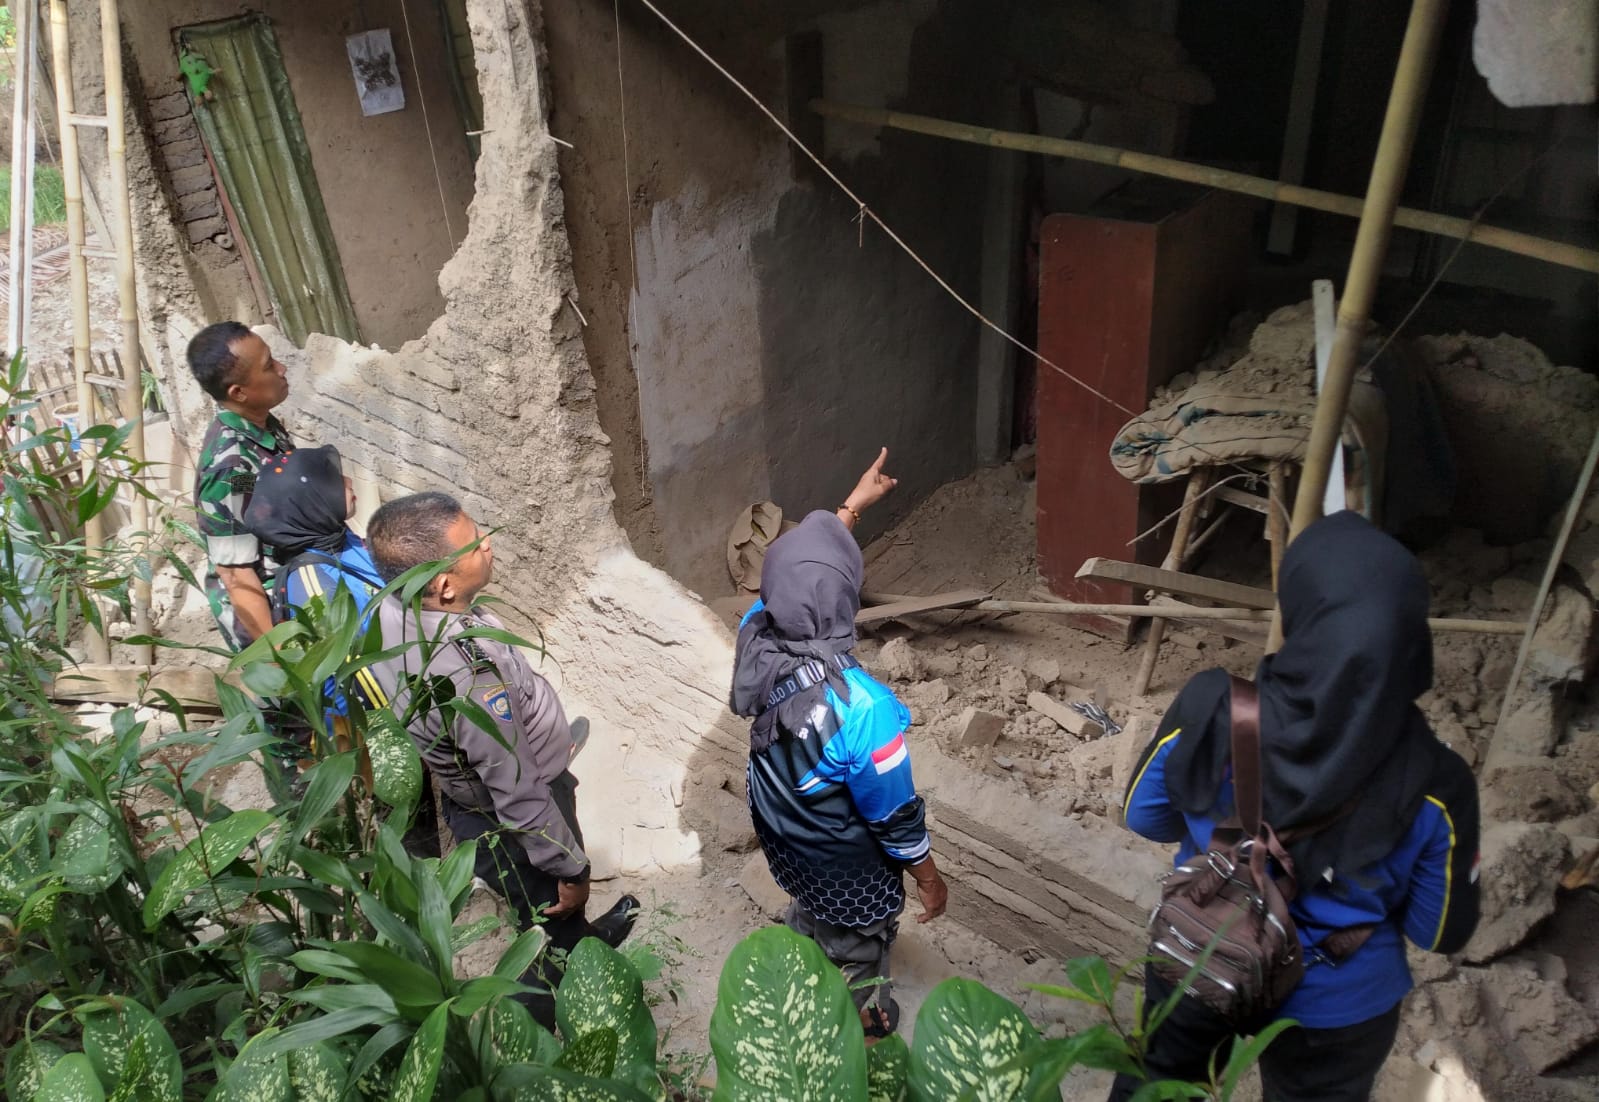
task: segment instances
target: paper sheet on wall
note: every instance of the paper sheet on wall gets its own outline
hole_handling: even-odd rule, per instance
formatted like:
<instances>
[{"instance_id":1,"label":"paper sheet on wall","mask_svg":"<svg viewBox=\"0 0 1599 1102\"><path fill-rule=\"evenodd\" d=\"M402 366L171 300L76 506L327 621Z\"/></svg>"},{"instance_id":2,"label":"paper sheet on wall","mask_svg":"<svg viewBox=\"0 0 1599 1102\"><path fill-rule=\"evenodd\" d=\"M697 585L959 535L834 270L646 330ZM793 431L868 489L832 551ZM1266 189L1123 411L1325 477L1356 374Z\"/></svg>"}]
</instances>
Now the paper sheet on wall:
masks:
<instances>
[{"instance_id":1,"label":"paper sheet on wall","mask_svg":"<svg viewBox=\"0 0 1599 1102\"><path fill-rule=\"evenodd\" d=\"M389 29L378 29L347 36L346 44L363 115L370 116L401 110L405 105L405 98Z\"/></svg>"}]
</instances>

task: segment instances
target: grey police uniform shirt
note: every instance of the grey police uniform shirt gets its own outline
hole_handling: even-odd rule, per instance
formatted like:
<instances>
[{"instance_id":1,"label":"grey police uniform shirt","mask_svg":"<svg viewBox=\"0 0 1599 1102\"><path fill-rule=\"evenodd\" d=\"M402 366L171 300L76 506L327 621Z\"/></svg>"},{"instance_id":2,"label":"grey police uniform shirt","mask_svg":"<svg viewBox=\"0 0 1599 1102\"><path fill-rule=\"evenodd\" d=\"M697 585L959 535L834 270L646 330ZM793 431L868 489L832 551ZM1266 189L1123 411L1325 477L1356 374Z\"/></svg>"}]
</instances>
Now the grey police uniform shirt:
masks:
<instances>
[{"instance_id":1,"label":"grey police uniform shirt","mask_svg":"<svg viewBox=\"0 0 1599 1102\"><path fill-rule=\"evenodd\" d=\"M573 754L573 741L564 711L552 687L532 669L520 650L491 639L455 639L474 624L503 629L501 621L484 611L464 614L408 610L392 597L380 603L379 622L385 650L422 637L432 644L407 646L399 656L371 666L379 687L402 719L411 697L411 679L449 677L458 695L470 695L496 723L498 738L468 717L456 714L449 719L436 707L420 707L407 728L442 793L458 804L497 820L525 849L534 868L563 879L581 879L589 870L575 811L575 778L566 770Z\"/></svg>"}]
</instances>

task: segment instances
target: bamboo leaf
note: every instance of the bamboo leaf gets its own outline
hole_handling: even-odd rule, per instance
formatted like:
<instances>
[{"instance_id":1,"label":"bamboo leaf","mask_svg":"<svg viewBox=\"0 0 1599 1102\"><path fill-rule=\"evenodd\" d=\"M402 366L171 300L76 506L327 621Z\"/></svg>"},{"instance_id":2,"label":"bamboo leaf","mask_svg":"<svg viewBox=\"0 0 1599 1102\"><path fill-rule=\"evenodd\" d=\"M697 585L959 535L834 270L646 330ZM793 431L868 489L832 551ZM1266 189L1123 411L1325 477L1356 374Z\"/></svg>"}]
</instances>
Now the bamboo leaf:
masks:
<instances>
[{"instance_id":1,"label":"bamboo leaf","mask_svg":"<svg viewBox=\"0 0 1599 1102\"><path fill-rule=\"evenodd\" d=\"M1224 1102L1232 1097L1243 1074L1257 1062L1276 1037L1286 1030L1298 1026L1298 1022L1293 1019L1278 1019L1243 1044L1234 1043L1227 1065L1223 1072L1220 1097Z\"/></svg>"},{"instance_id":2,"label":"bamboo leaf","mask_svg":"<svg viewBox=\"0 0 1599 1102\"><path fill-rule=\"evenodd\" d=\"M306 772L306 791L293 815L289 827L276 836L269 854L269 859L284 847L297 844L311 832L326 814L334 808L349 788L357 766L356 751L346 751L323 759Z\"/></svg>"},{"instance_id":3,"label":"bamboo leaf","mask_svg":"<svg viewBox=\"0 0 1599 1102\"><path fill-rule=\"evenodd\" d=\"M384 946L371 942L328 943L331 950L357 966L367 982L376 984L389 994L398 1005L431 1006L444 999L444 992L438 980L430 970Z\"/></svg>"}]
</instances>

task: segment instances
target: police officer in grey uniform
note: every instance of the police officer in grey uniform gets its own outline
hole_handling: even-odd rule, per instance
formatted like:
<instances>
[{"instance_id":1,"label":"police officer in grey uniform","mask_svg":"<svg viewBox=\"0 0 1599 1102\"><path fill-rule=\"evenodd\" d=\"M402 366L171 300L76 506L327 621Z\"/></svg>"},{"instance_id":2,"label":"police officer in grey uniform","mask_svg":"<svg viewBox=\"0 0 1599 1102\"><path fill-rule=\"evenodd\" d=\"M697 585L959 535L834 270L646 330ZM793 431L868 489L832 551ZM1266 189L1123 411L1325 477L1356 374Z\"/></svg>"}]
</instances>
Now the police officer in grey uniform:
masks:
<instances>
[{"instance_id":1,"label":"police officer in grey uniform","mask_svg":"<svg viewBox=\"0 0 1599 1102\"><path fill-rule=\"evenodd\" d=\"M472 608L474 600L493 575L491 542L452 496L426 492L388 502L372 516L366 537L379 573L389 581L419 564L457 558L424 590L419 613L390 598L379 605L378 620L385 649L420 639L395 658L371 666L378 704L392 702L395 714L403 716L414 694L431 694L415 712L408 729L436 783L447 823L458 842L477 839L476 872L509 902L525 930L540 916L553 948L569 951L585 936L597 936L615 947L631 932L639 904L628 894L593 924L584 918L591 872L576 812L576 780L567 769L577 745L558 697L517 648L489 639L459 637L472 626L504 627L492 614ZM522 981L546 992L526 1002L537 1018L553 1024L553 990L560 972L547 955ZM445 696L472 701L478 719L438 704ZM485 729L484 714L498 729Z\"/></svg>"}]
</instances>

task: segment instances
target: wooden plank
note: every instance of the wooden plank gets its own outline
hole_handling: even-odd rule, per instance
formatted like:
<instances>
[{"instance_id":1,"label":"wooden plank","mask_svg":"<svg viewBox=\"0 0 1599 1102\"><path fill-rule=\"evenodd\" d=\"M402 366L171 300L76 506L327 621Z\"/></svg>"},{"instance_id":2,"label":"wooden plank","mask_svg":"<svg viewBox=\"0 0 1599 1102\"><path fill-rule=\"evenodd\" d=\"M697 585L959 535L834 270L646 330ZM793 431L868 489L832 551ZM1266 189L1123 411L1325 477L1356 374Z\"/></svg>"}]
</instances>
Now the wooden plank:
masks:
<instances>
[{"instance_id":1,"label":"wooden plank","mask_svg":"<svg viewBox=\"0 0 1599 1102\"><path fill-rule=\"evenodd\" d=\"M1228 605L1267 610L1274 608L1275 598L1271 591L1190 574L1104 558L1090 558L1077 572L1077 578L1130 584L1135 587L1151 589L1221 602Z\"/></svg>"},{"instance_id":2,"label":"wooden plank","mask_svg":"<svg viewBox=\"0 0 1599 1102\"><path fill-rule=\"evenodd\" d=\"M1270 614L1266 614L1256 621L1214 618L1210 614L1216 610L1204 609L1202 618L1183 614L1193 612L1195 608L1169 597L1157 595L1150 602L1151 606L1165 610L1171 619L1187 627L1201 629L1222 637L1257 646L1263 645L1267 637L1267 622Z\"/></svg>"},{"instance_id":3,"label":"wooden plank","mask_svg":"<svg viewBox=\"0 0 1599 1102\"><path fill-rule=\"evenodd\" d=\"M220 713L215 671L201 667L157 669L152 676L145 667L84 664L65 671L45 688L46 694L56 700L121 704L160 703L151 690L159 689L169 693L187 708ZM227 680L236 683L236 675L230 675Z\"/></svg>"},{"instance_id":4,"label":"wooden plank","mask_svg":"<svg viewBox=\"0 0 1599 1102\"><path fill-rule=\"evenodd\" d=\"M867 623L933 611L966 608L984 601L991 595L985 590L967 589L920 597L910 598L886 604L862 608L856 616L856 624Z\"/></svg>"},{"instance_id":5,"label":"wooden plank","mask_svg":"<svg viewBox=\"0 0 1599 1102\"><path fill-rule=\"evenodd\" d=\"M1220 500L1266 515L1270 512L1268 499L1233 486L1223 485L1213 491L1214 496Z\"/></svg>"}]
</instances>

